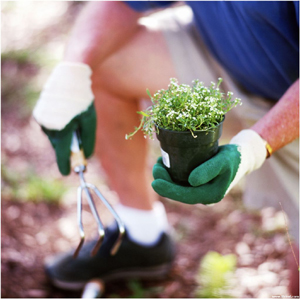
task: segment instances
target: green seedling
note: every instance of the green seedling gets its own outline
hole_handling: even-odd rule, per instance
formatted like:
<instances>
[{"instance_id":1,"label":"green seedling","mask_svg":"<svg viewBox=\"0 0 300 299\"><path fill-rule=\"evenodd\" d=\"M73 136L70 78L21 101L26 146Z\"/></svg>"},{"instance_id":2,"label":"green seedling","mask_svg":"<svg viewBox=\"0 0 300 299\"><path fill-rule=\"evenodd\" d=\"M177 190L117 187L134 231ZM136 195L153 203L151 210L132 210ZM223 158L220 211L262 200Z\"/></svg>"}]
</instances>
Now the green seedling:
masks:
<instances>
[{"instance_id":1,"label":"green seedling","mask_svg":"<svg viewBox=\"0 0 300 299\"><path fill-rule=\"evenodd\" d=\"M234 272L236 267L236 257L234 254L222 255L216 252L211 251L206 254L201 260L196 279L199 285L199 288L196 293L196 298L222 298L229 297L227 292L230 287L230 279Z\"/></svg>"}]
</instances>

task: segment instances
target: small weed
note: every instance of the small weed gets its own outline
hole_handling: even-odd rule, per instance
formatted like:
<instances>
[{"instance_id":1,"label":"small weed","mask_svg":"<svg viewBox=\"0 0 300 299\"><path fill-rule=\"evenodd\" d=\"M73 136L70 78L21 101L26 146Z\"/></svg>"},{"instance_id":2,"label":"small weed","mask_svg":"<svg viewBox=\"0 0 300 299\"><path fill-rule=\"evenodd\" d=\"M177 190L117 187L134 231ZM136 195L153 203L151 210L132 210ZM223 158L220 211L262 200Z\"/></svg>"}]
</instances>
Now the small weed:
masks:
<instances>
[{"instance_id":1,"label":"small weed","mask_svg":"<svg viewBox=\"0 0 300 299\"><path fill-rule=\"evenodd\" d=\"M1 54L1 61L3 62L8 61L15 62L16 64L21 66L24 65L24 66L30 63L30 64L34 64L34 60L32 56L32 52L28 51L30 50L23 49L21 50L5 52Z\"/></svg>"},{"instance_id":2,"label":"small weed","mask_svg":"<svg viewBox=\"0 0 300 299\"><path fill-rule=\"evenodd\" d=\"M150 298L158 294L162 291L162 288L160 287L153 287L145 289L139 281L134 279L135 280L130 280L128 283L128 287L132 294L128 297L131 298Z\"/></svg>"},{"instance_id":3,"label":"small weed","mask_svg":"<svg viewBox=\"0 0 300 299\"><path fill-rule=\"evenodd\" d=\"M130 280L128 283L128 287L132 293L132 295L128 298L145 298L145 294L146 290L143 287L139 281L135 280Z\"/></svg>"},{"instance_id":4,"label":"small weed","mask_svg":"<svg viewBox=\"0 0 300 299\"><path fill-rule=\"evenodd\" d=\"M200 286L196 293L196 298L222 298L229 297L226 292L230 287L230 277L235 270L236 266L236 257L234 254L222 255L216 252L211 251L206 254L201 261L197 276L197 281Z\"/></svg>"},{"instance_id":5,"label":"small weed","mask_svg":"<svg viewBox=\"0 0 300 299\"><path fill-rule=\"evenodd\" d=\"M44 201L51 203L58 203L64 193L67 189L65 185L60 181L52 179L46 179L42 178L36 174L31 171L29 171L23 176L6 167L3 164L1 169L2 179L2 196L12 199L16 200L37 202Z\"/></svg>"},{"instance_id":6,"label":"small weed","mask_svg":"<svg viewBox=\"0 0 300 299\"><path fill-rule=\"evenodd\" d=\"M2 81L1 95L2 99L2 111L13 110L18 110L18 118L25 119L30 116L34 105L39 95L39 91L34 81L39 71L38 65L35 61L34 55L28 50L22 50L18 51L14 51L3 53L1 55Z\"/></svg>"}]
</instances>

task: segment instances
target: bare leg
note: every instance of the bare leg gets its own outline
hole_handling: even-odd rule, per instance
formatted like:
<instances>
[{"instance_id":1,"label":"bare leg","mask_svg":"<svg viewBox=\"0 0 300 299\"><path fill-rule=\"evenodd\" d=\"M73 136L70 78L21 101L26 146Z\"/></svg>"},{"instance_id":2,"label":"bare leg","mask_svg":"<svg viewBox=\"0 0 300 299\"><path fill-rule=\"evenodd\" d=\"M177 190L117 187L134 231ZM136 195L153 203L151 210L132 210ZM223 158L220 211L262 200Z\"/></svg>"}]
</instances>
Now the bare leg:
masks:
<instances>
[{"instance_id":1,"label":"bare leg","mask_svg":"<svg viewBox=\"0 0 300 299\"><path fill-rule=\"evenodd\" d=\"M118 193L121 203L127 206L139 209L147 210L151 209L156 196L150 185L151 178L146 166L147 150L147 142L141 133L135 135L132 140L125 140L125 134L133 131L134 127L139 124L140 116L136 113L139 109L139 99L148 97L146 93L146 87L152 92L167 87L170 78L176 75L165 43L162 34L158 32L150 32L142 26L138 32L125 47L119 50L94 72L93 83L98 120L96 154L100 159L109 179L112 189Z\"/></svg>"}]
</instances>

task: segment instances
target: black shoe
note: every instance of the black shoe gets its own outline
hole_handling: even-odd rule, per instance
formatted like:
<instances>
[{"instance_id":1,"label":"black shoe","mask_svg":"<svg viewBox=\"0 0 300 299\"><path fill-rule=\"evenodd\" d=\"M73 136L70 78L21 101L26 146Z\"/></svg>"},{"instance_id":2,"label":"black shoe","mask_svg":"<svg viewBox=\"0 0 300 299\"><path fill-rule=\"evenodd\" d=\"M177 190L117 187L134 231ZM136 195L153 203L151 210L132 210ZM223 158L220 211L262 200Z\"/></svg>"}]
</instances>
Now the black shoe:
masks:
<instances>
[{"instance_id":1,"label":"black shoe","mask_svg":"<svg viewBox=\"0 0 300 299\"><path fill-rule=\"evenodd\" d=\"M87 282L95 278L99 278L105 281L114 279L133 278L161 278L165 276L170 269L175 256L175 245L168 234L163 233L156 245L150 246L143 246L133 242L129 239L127 234L125 233L122 243L116 255L110 256L110 250L114 243L118 235L117 225L114 225L106 229L105 239L100 249L96 255L92 258L90 253L94 246L96 241L87 242L82 248L76 259L73 258L74 251L57 256L46 262L45 267L46 272L52 283L57 287L68 290L81 290Z\"/></svg>"}]
</instances>

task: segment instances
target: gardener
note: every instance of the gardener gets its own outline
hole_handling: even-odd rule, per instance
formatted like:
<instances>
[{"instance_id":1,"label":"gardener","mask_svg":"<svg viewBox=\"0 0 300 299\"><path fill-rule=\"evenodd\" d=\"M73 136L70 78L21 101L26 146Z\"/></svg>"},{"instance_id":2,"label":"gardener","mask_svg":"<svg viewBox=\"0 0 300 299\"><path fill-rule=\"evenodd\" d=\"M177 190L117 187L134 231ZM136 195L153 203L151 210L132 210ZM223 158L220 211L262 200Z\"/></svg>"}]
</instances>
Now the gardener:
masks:
<instances>
[{"instance_id":1,"label":"gardener","mask_svg":"<svg viewBox=\"0 0 300 299\"><path fill-rule=\"evenodd\" d=\"M81 253L76 260L71 259L72 252L47 263L48 276L59 286L70 289L80 288L88 280L96 276L104 277L110 274L127 277L129 273L147 277L165 275L174 257L174 246L169 235L166 213L150 185L146 159L147 143L142 134L127 142L124 137L139 121L140 99L147 98L146 88L152 93L168 85L170 78L178 78L180 83L190 84L196 77L208 84L223 78L223 89L232 90L244 103L237 110L244 129L229 142L239 146L227 147L191 174L190 181L193 187L178 186L170 180L163 166L159 162L154 168L153 189L162 196L187 203L214 203L220 201L229 189L248 173L257 170L248 176L244 196L245 204L258 208L264 205L272 205L280 209L280 202L290 219L290 232L297 243L298 239L298 99L299 91L298 2L188 2L194 14L186 7L176 7L142 19L144 10L168 6L171 2L161 1L127 2L87 2L75 24L68 43L63 61L54 70L44 88L33 114L48 135L56 151L58 165L62 175L70 174L69 153L72 131L79 128L83 141L84 151L87 157L93 153L95 138L97 142L95 151L107 173L110 185L118 194L121 202L116 209L126 225L127 235L117 255L113 258L108 255L109 247L115 237L116 229L113 225L109 227L103 247L94 258L89 257L90 250ZM231 160L224 163L226 152L233 149ZM97 114L97 135L95 132Z\"/></svg>"}]
</instances>

